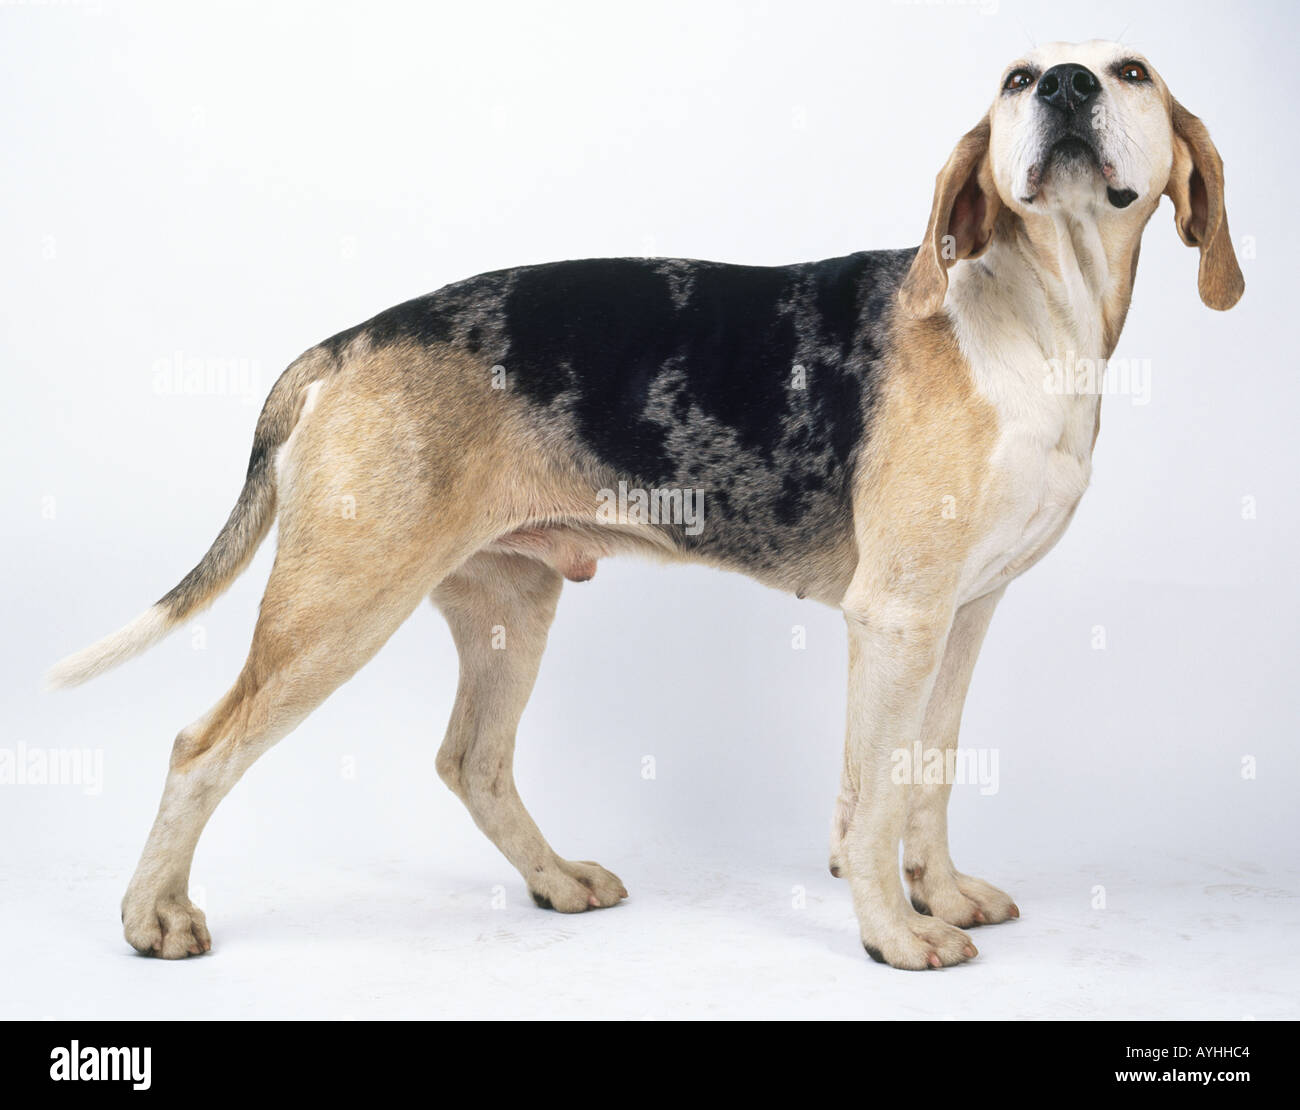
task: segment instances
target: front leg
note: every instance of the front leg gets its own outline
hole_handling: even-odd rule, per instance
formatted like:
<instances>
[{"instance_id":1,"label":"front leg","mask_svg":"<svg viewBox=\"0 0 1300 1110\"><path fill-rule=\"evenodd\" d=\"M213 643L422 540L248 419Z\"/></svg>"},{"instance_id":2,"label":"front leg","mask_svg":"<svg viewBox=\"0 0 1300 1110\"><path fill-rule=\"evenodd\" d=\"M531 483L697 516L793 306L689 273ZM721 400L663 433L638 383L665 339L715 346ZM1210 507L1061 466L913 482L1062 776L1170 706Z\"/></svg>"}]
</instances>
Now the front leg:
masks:
<instances>
[{"instance_id":1,"label":"front leg","mask_svg":"<svg viewBox=\"0 0 1300 1110\"><path fill-rule=\"evenodd\" d=\"M941 604L916 604L906 599L851 589L843 604L849 635L849 687L845 769L848 788L856 799L841 848L841 864L850 885L865 950L873 959L900 968L917 970L960 963L978 954L967 934L940 919L918 913L905 898L898 868L898 854L911 786L894 773L899 764L896 752L911 753L939 670L952 619L952 606Z\"/></svg>"},{"instance_id":2,"label":"front leg","mask_svg":"<svg viewBox=\"0 0 1300 1110\"><path fill-rule=\"evenodd\" d=\"M1020 916L1018 908L1007 894L985 882L957 871L948 852L947 808L952 785L945 774L941 782L920 782L909 789L903 853L904 870L910 886L912 904L917 910L962 927L998 923ZM1003 589L963 605L956 613L920 732L924 747L944 752L944 767L949 766L948 753L956 749L963 705L980 647Z\"/></svg>"}]
</instances>

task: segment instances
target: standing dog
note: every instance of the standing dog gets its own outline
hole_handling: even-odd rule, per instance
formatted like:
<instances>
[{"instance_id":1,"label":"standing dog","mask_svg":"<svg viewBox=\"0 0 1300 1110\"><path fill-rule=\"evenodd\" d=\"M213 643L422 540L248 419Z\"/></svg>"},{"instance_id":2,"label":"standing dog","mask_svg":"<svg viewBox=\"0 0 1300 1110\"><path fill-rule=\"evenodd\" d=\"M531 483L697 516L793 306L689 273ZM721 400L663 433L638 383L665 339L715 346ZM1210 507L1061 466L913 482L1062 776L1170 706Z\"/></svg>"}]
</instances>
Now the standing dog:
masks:
<instances>
[{"instance_id":1,"label":"standing dog","mask_svg":"<svg viewBox=\"0 0 1300 1110\"><path fill-rule=\"evenodd\" d=\"M1198 290L1209 308L1229 309L1244 291L1224 212L1222 162L1202 122L1180 106L1147 60L1116 44L1046 45L1007 68L993 104L940 170L922 246L768 269L685 260L593 259L485 273L389 310L301 355L274 384L258 421L246 481L235 508L201 563L132 625L56 666L51 685L74 685L144 649L216 598L245 567L278 514L279 545L245 667L218 705L177 735L159 813L122 905L126 939L140 952L174 959L210 949L210 932L186 893L192 856L205 822L241 774L378 650L427 595L447 617L461 658L459 690L436 767L543 906L569 913L616 904L627 892L608 870L556 856L520 801L511 772L516 728L535 678L563 581L590 579L600 557L630 551L727 568L842 609L849 634L849 709L842 783L832 822L831 871L847 878L868 954L899 969L957 965L977 954L963 928L1019 916L1007 894L954 868L946 838L947 784L896 785L892 752L955 748L963 700L983 635L1006 584L1040 559L1062 535L1088 482L1101 393L1045 388L1049 362L1110 356L1129 308L1142 231L1164 194L1172 199L1178 235L1200 251ZM687 495L704 498L699 526L627 506L680 506ZM494 650L493 627L508 630L508 650ZM900 839L911 902L897 868Z\"/></svg>"}]
</instances>

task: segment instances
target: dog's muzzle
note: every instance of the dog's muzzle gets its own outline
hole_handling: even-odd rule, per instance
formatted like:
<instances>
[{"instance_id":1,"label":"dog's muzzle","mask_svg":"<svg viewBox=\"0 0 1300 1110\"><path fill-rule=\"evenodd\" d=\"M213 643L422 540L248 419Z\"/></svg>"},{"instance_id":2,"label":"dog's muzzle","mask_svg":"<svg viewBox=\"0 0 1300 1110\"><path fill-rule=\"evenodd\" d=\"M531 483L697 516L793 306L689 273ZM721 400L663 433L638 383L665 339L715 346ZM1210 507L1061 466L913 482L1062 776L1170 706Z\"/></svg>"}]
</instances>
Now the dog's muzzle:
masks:
<instances>
[{"instance_id":1,"label":"dog's muzzle","mask_svg":"<svg viewBox=\"0 0 1300 1110\"><path fill-rule=\"evenodd\" d=\"M1095 74L1084 66L1072 63L1064 63L1049 68L1038 80L1035 96L1043 109L1043 154L1030 168L1027 181L1030 194L1021 199L1032 204L1042 183L1054 170L1090 167L1100 173L1107 183L1107 197L1110 204L1119 209L1128 207L1138 196L1136 191L1117 182L1115 167L1103 156L1098 144L1095 110L1101 93L1101 85Z\"/></svg>"}]
</instances>

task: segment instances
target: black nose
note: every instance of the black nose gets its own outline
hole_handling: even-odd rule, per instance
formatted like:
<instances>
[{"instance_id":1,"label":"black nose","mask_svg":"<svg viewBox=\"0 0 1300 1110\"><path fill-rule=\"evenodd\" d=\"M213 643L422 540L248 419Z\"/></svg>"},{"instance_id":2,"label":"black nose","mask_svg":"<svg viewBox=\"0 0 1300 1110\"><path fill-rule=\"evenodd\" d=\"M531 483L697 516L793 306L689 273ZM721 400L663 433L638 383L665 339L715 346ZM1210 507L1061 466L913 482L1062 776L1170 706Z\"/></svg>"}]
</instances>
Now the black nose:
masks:
<instances>
[{"instance_id":1,"label":"black nose","mask_svg":"<svg viewBox=\"0 0 1300 1110\"><path fill-rule=\"evenodd\" d=\"M1039 77L1036 93L1039 98L1056 109L1066 113L1086 108L1100 91L1100 83L1094 74L1084 66L1071 63L1064 63L1051 67Z\"/></svg>"}]
</instances>

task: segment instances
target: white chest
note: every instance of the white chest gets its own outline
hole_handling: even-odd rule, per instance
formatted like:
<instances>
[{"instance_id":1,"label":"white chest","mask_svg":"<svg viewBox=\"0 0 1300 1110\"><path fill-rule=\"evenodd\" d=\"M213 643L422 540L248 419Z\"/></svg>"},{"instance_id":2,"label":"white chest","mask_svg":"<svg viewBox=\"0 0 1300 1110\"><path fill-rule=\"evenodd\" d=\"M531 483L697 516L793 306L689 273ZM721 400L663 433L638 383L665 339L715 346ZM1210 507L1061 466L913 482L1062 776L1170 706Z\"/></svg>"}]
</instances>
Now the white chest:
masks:
<instances>
[{"instance_id":1,"label":"white chest","mask_svg":"<svg viewBox=\"0 0 1300 1110\"><path fill-rule=\"evenodd\" d=\"M1070 412L1041 412L1036 422L1021 410L1013 420L1004 420L990 461L988 499L980 521L980 533L967 555L961 579L960 600L976 598L1021 574L1047 553L1063 534L1089 482L1097 398L1079 399Z\"/></svg>"},{"instance_id":2,"label":"white chest","mask_svg":"<svg viewBox=\"0 0 1300 1110\"><path fill-rule=\"evenodd\" d=\"M981 275L955 288L951 316L978 393L991 406L997 422L997 436L990 457L985 502L960 578L960 600L966 601L995 589L1032 566L1061 538L1089 482L1100 392L1079 393L1056 387L1051 362L1052 357L1093 357L1098 341L1094 324L1082 313L1069 317L1070 328L1062 328L1060 314L1035 313L1025 290Z\"/></svg>"}]
</instances>

